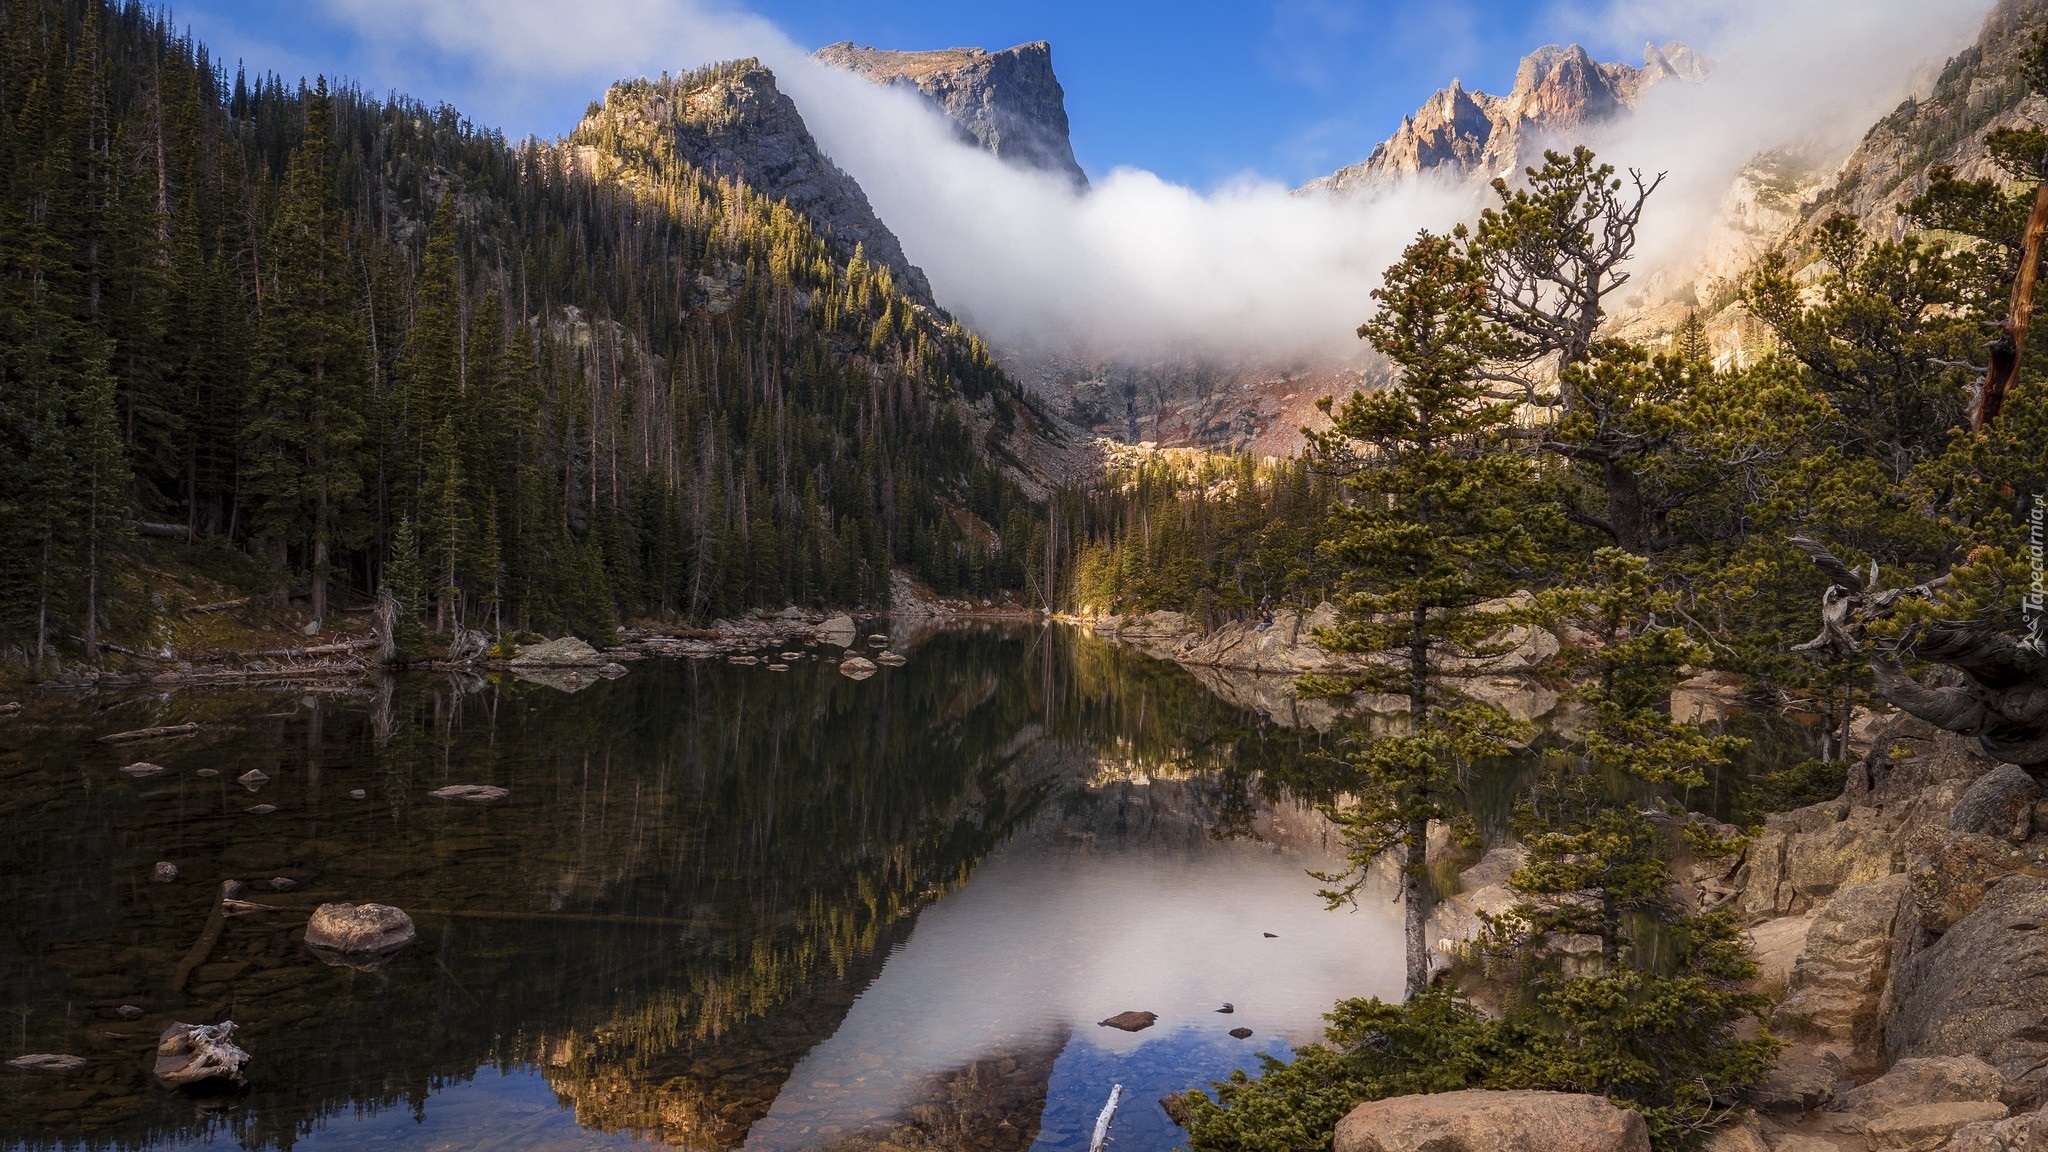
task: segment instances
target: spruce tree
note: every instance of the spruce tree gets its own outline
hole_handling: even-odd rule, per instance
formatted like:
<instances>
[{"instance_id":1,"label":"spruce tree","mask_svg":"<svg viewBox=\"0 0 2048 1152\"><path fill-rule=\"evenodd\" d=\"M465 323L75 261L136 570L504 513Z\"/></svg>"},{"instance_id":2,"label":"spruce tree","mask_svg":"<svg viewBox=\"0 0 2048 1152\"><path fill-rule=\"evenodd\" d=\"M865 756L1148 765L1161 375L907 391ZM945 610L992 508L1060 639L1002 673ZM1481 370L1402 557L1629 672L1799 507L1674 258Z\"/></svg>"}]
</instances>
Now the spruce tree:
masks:
<instances>
[{"instance_id":1,"label":"spruce tree","mask_svg":"<svg viewBox=\"0 0 2048 1152\"><path fill-rule=\"evenodd\" d=\"M1505 449L1514 406L1491 398L1478 372L1488 353L1481 306L1486 290L1483 270L1449 237L1422 233L1374 294L1381 307L1359 333L1396 366L1400 378L1379 392L1352 394L1311 446L1321 464L1344 473L1348 497L1324 549L1344 589L1344 621L1321 641L1339 651L1386 653L1383 671L1340 685L1310 682L1310 690L1365 688L1408 698L1406 731L1370 738L1342 758L1340 790L1353 798L1331 808L1349 841L1351 868L1329 877L1331 901L1354 898L1372 861L1392 850L1401 864L1407 995L1416 995L1427 985L1429 965L1424 929L1430 909L1425 865L1429 822L1455 816L1465 774L1475 760L1503 752L1526 732L1498 709L1462 700L1439 686L1442 656L1452 647L1481 652L1503 618L1481 607L1524 586L1539 559L1534 510L1526 498L1534 476L1527 456Z\"/></svg>"}]
</instances>

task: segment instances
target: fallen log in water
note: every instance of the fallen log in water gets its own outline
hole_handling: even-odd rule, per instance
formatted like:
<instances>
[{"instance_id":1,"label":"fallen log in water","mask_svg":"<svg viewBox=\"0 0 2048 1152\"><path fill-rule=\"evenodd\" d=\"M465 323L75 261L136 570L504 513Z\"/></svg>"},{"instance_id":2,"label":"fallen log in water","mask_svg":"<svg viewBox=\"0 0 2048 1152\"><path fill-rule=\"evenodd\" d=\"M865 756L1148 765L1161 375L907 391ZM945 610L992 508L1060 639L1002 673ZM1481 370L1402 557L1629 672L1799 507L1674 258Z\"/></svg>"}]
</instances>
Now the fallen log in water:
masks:
<instances>
[{"instance_id":1,"label":"fallen log in water","mask_svg":"<svg viewBox=\"0 0 2048 1152\"><path fill-rule=\"evenodd\" d=\"M1090 1145L1090 1152L1102 1152L1114 1114L1118 1106L1123 1090L1121 1084L1117 1084L1112 1087L1105 1105L1098 1117L1093 1133Z\"/></svg>"},{"instance_id":2,"label":"fallen log in water","mask_svg":"<svg viewBox=\"0 0 2048 1152\"><path fill-rule=\"evenodd\" d=\"M218 941L224 927L230 905L244 887L240 881L230 879L222 882L219 896L198 939L179 964L173 975L171 986L172 992L182 992L193 970L205 961Z\"/></svg>"},{"instance_id":3,"label":"fallen log in water","mask_svg":"<svg viewBox=\"0 0 2048 1152\"><path fill-rule=\"evenodd\" d=\"M200 726L196 723L189 722L179 725L153 727L117 733L98 738L98 742L111 745L120 745L150 740L183 737L197 734Z\"/></svg>"},{"instance_id":4,"label":"fallen log in water","mask_svg":"<svg viewBox=\"0 0 2048 1152\"><path fill-rule=\"evenodd\" d=\"M183 611L187 613L209 613L237 607L248 604L251 598L246 596L240 598L187 607Z\"/></svg>"}]
</instances>

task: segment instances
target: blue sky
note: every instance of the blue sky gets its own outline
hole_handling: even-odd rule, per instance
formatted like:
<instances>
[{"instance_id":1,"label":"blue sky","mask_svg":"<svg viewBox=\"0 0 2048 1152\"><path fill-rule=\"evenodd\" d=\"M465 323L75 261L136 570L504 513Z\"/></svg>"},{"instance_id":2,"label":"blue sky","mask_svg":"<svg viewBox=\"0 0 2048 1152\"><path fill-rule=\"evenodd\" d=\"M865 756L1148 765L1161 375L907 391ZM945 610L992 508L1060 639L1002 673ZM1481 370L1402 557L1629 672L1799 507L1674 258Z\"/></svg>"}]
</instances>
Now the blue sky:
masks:
<instances>
[{"instance_id":1,"label":"blue sky","mask_svg":"<svg viewBox=\"0 0 2048 1152\"><path fill-rule=\"evenodd\" d=\"M1050 40L1067 99L1078 158L1097 178L1117 166L1136 166L1202 189L1251 174L1296 184L1361 158L1432 92L1457 75L1470 87L1504 92L1521 55L1541 43L1568 40L1583 23L1552 4L1495 0L1272 0L1262 3L1167 0L754 0L739 6L771 21L807 48L841 40L882 47L915 49L970 45L997 48L1035 39ZM181 0L173 13L225 58L295 75L320 71L356 78L374 92L395 88L430 101L445 100L514 137L567 131L596 92L559 80L529 84L515 100L491 79L423 44L390 42L407 34L369 17L351 0ZM1639 60L1640 42L1590 45L1602 58Z\"/></svg>"}]
</instances>

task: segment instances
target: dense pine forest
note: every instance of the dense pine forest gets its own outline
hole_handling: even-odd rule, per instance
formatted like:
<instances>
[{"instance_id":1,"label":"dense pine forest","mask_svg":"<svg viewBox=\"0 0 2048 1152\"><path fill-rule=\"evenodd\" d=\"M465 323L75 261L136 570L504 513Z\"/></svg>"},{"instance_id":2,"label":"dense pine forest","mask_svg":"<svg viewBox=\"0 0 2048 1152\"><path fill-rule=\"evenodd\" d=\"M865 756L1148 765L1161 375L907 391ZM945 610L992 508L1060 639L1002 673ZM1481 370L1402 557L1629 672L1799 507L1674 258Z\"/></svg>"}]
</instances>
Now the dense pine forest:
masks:
<instances>
[{"instance_id":1,"label":"dense pine forest","mask_svg":"<svg viewBox=\"0 0 2048 1152\"><path fill-rule=\"evenodd\" d=\"M983 593L1021 584L1032 514L985 441L1030 413L977 339L896 289L886 268L835 256L801 215L694 169L590 162L605 134L601 110L577 144L511 143L448 108L373 99L350 87L228 72L158 11L95 0L0 0L0 645L37 662L66 650L93 659L106 629L147 619L151 596L123 562L143 539L256 558L319 619L388 587L417 621L601 634L626 617L704 620L762 606L882 603L895 564L945 590Z\"/></svg>"}]
</instances>

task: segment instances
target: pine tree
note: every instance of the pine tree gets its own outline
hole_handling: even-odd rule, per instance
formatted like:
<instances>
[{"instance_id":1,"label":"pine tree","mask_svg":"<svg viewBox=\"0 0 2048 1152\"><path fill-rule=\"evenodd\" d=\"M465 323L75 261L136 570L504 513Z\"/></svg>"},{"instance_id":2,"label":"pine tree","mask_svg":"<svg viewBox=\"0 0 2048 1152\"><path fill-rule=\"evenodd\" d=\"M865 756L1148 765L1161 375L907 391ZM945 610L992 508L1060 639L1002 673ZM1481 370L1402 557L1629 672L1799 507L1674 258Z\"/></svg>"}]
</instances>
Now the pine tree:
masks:
<instances>
[{"instance_id":1,"label":"pine tree","mask_svg":"<svg viewBox=\"0 0 2048 1152\"><path fill-rule=\"evenodd\" d=\"M1331 809L1347 834L1351 867L1325 895L1333 901L1354 897L1371 862L1391 849L1401 861L1408 996L1426 987L1429 965L1423 927L1430 912L1425 870L1428 823L1454 816L1464 774L1476 759L1503 752L1523 732L1499 709L1438 697L1439 658L1451 644L1480 651L1503 619L1481 607L1524 586L1540 556L1527 494L1533 475L1527 456L1503 449L1513 406L1490 398L1478 372L1487 352L1480 306L1486 290L1482 270L1451 238L1423 233L1386 274L1378 314L1359 331L1400 370L1400 379L1380 392L1352 394L1311 446L1319 461L1345 474L1348 499L1325 550L1346 589L1344 621L1323 643L1338 650L1386 652L1399 659L1385 673L1342 685L1309 682L1310 690L1367 688L1407 696L1407 731L1371 739L1342 758L1343 790L1354 798Z\"/></svg>"}]
</instances>

